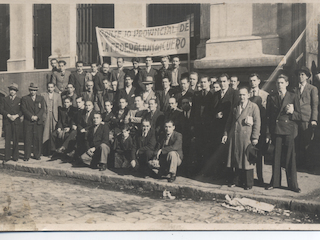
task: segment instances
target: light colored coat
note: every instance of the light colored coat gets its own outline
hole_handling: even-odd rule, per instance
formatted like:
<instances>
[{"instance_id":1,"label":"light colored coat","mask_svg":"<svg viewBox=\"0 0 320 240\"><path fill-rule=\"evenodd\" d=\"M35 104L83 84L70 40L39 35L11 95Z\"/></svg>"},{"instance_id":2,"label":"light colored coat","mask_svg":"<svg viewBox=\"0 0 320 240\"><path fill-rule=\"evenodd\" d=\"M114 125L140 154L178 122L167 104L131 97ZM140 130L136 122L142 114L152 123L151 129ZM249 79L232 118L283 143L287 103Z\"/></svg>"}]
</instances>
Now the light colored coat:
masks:
<instances>
[{"instance_id":1,"label":"light colored coat","mask_svg":"<svg viewBox=\"0 0 320 240\"><path fill-rule=\"evenodd\" d=\"M254 169L254 164L249 164L248 157L246 153L246 149L253 139L259 139L261 123L259 107L253 102L249 101L247 105L244 110L240 114L240 103L234 108L229 116L226 126L226 130L225 135L227 135L229 139L229 147L227 163L227 167L234 167L238 169L242 169L247 170ZM251 116L253 119L253 126L248 126L244 123L247 116Z\"/></svg>"},{"instance_id":2,"label":"light colored coat","mask_svg":"<svg viewBox=\"0 0 320 240\"><path fill-rule=\"evenodd\" d=\"M43 138L43 142L47 141L50 137L51 134L49 125L51 120L55 123L54 126L54 128L58 121L58 107L63 105L62 104L61 97L59 93L54 92L53 95L53 119L50 119L48 116L47 118L48 112L47 104L49 100L49 96L48 92L45 92L40 95L45 99L44 113L43 117L45 125L44 126ZM52 132L54 130L53 128Z\"/></svg>"}]
</instances>

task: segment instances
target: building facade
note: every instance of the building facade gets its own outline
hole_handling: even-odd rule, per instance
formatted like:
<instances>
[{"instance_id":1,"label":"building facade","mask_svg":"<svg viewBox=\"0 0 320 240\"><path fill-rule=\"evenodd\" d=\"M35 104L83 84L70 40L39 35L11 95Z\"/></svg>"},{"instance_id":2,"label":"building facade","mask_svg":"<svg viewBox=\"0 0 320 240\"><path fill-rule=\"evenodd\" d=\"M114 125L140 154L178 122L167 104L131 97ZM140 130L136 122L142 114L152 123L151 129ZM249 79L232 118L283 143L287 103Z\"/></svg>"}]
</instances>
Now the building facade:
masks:
<instances>
[{"instance_id":1,"label":"building facade","mask_svg":"<svg viewBox=\"0 0 320 240\"><path fill-rule=\"evenodd\" d=\"M310 68L313 62L317 67L319 60L318 50L320 18L319 4L311 3L295 3L261 4L255 3L173 4L118 3L112 4L0 4L0 33L2 37L0 47L0 79L1 83L0 92L5 95L7 94L6 86L12 82L17 82L22 88L21 94L26 93L28 84L32 81L38 84L41 90L45 90L44 79L48 71L50 59L54 58L65 60L69 68L74 68L77 60L81 60L88 64L99 60L95 30L95 26L113 28L140 28L171 24L187 20L191 22L190 56L192 61L191 68L196 71L210 75L217 75L223 72L239 75L240 81L245 81L249 72L257 72L261 74L263 79L266 80L306 27L306 32L290 57L299 66L305 65ZM111 64L115 66L115 58L106 58ZM183 55L181 60L187 60L187 56Z\"/></svg>"}]
</instances>

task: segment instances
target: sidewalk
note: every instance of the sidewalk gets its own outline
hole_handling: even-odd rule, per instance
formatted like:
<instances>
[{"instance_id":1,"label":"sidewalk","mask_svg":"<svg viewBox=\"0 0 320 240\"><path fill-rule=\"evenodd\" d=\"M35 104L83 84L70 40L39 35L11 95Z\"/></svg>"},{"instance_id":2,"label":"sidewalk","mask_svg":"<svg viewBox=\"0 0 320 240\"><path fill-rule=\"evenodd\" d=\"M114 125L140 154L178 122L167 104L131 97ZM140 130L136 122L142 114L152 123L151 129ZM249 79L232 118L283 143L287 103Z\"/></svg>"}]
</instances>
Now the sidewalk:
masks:
<instances>
[{"instance_id":1,"label":"sidewalk","mask_svg":"<svg viewBox=\"0 0 320 240\"><path fill-rule=\"evenodd\" d=\"M320 212L320 173L314 174L303 172L298 172L298 182L301 189L301 193L295 193L284 188L271 190L268 191L261 187L255 186L250 190L245 190L239 187L230 188L223 183L207 178L200 180L195 180L179 176L174 183L168 183L166 179L161 180L149 178L146 179L141 176L134 176L125 170L108 170L101 172L97 169L92 169L84 167L73 167L72 164L61 160L51 160L45 157L38 161L31 158L27 163L20 159L18 162L10 161L0 165L1 168L54 176L60 176L78 179L83 179L91 181L100 182L107 185L112 189L128 189L140 192L158 193L167 190L174 196L187 198L207 200L218 199L224 199L226 194L229 194L231 198L236 196L239 197L245 197L273 204L279 207L292 210L297 210L305 212ZM270 182L272 169L270 165L265 165L264 170L264 179L266 183ZM3 137L0 140L0 148L3 154L4 141ZM282 185L286 186L285 172L283 169L282 176L283 181Z\"/></svg>"}]
</instances>

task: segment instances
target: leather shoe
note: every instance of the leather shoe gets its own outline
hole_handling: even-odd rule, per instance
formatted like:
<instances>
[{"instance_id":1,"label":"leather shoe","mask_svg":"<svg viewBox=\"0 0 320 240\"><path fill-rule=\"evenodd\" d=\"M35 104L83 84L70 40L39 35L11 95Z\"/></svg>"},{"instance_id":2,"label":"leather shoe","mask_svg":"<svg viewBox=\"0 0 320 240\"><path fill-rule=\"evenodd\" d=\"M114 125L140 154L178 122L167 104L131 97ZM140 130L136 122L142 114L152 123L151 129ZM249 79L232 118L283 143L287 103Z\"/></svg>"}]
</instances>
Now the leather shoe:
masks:
<instances>
[{"instance_id":1,"label":"leather shoe","mask_svg":"<svg viewBox=\"0 0 320 240\"><path fill-rule=\"evenodd\" d=\"M106 164L102 163L100 164L99 165L99 171L105 171L107 169Z\"/></svg>"},{"instance_id":2,"label":"leather shoe","mask_svg":"<svg viewBox=\"0 0 320 240\"><path fill-rule=\"evenodd\" d=\"M245 187L244 190L248 190L252 189L252 187Z\"/></svg>"},{"instance_id":3,"label":"leather shoe","mask_svg":"<svg viewBox=\"0 0 320 240\"><path fill-rule=\"evenodd\" d=\"M56 150L57 153L61 154L65 152L65 147L61 146L63 147L61 147L57 149Z\"/></svg>"},{"instance_id":4,"label":"leather shoe","mask_svg":"<svg viewBox=\"0 0 320 240\"><path fill-rule=\"evenodd\" d=\"M173 182L176 180L176 175L172 173L170 173L170 178L169 176L168 182L172 183Z\"/></svg>"},{"instance_id":5,"label":"leather shoe","mask_svg":"<svg viewBox=\"0 0 320 240\"><path fill-rule=\"evenodd\" d=\"M227 186L232 188L236 186L235 184L227 184L229 185Z\"/></svg>"},{"instance_id":6,"label":"leather shoe","mask_svg":"<svg viewBox=\"0 0 320 240\"><path fill-rule=\"evenodd\" d=\"M34 158L37 160L41 160L41 157L36 157L38 158Z\"/></svg>"},{"instance_id":7,"label":"leather shoe","mask_svg":"<svg viewBox=\"0 0 320 240\"><path fill-rule=\"evenodd\" d=\"M264 189L266 190L273 190L275 188L273 186L269 186Z\"/></svg>"},{"instance_id":8,"label":"leather shoe","mask_svg":"<svg viewBox=\"0 0 320 240\"><path fill-rule=\"evenodd\" d=\"M293 188L295 189L290 189L293 191L297 193L301 193L301 189L299 188Z\"/></svg>"},{"instance_id":9,"label":"leather shoe","mask_svg":"<svg viewBox=\"0 0 320 240\"><path fill-rule=\"evenodd\" d=\"M29 158L24 158L23 161L29 161Z\"/></svg>"}]
</instances>

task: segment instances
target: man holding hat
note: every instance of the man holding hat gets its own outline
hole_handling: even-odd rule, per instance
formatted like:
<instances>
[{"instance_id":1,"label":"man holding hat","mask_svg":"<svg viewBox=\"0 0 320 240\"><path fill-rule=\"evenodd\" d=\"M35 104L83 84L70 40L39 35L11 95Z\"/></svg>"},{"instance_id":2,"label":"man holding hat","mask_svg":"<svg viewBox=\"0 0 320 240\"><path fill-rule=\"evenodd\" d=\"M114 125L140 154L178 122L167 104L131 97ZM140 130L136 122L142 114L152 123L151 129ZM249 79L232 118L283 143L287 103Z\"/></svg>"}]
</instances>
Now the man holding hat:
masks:
<instances>
[{"instance_id":1,"label":"man holding hat","mask_svg":"<svg viewBox=\"0 0 320 240\"><path fill-rule=\"evenodd\" d=\"M37 95L38 87L34 83L30 83L29 90L30 94L21 98L21 109L24 116L24 137L25 135L24 144L24 161L28 161L30 157L31 153L31 145L33 145L33 156L36 160L40 160L41 153L42 147L42 140L44 119L44 110L45 102L43 96Z\"/></svg>"},{"instance_id":2,"label":"man holding hat","mask_svg":"<svg viewBox=\"0 0 320 240\"><path fill-rule=\"evenodd\" d=\"M9 96L5 97L1 102L1 112L3 116L3 122L5 134L5 161L9 161L12 154L12 159L17 162L19 155L18 148L19 134L20 118L22 114L20 107L20 98L16 96L18 90L18 86L16 83L12 83L9 87ZM13 152L11 152L11 140L13 140Z\"/></svg>"},{"instance_id":3,"label":"man holding hat","mask_svg":"<svg viewBox=\"0 0 320 240\"><path fill-rule=\"evenodd\" d=\"M144 105L147 109L149 105L148 103L150 99L155 98L156 98L155 92L152 89L154 83L153 78L152 76L147 76L145 80L142 82L145 86L145 89L143 93L142 94L142 100L144 101Z\"/></svg>"},{"instance_id":4,"label":"man holding hat","mask_svg":"<svg viewBox=\"0 0 320 240\"><path fill-rule=\"evenodd\" d=\"M311 75L310 71L307 67L303 67L295 71L295 74L298 76L299 84L298 88L295 89L295 92L298 97L300 105L301 111L301 120L298 124L298 137L296 138L297 156L297 165L300 166L306 167L310 157L308 150L312 137L313 128L317 127L318 115L318 100L319 102L318 93L318 89L312 85L307 82Z\"/></svg>"}]
</instances>

